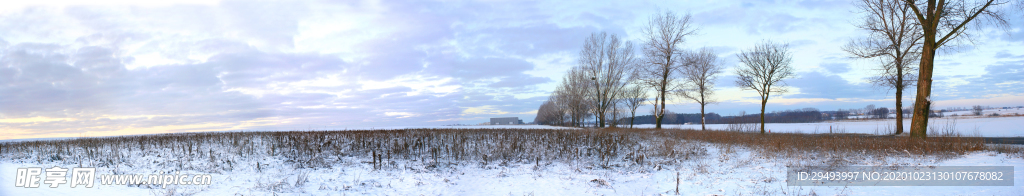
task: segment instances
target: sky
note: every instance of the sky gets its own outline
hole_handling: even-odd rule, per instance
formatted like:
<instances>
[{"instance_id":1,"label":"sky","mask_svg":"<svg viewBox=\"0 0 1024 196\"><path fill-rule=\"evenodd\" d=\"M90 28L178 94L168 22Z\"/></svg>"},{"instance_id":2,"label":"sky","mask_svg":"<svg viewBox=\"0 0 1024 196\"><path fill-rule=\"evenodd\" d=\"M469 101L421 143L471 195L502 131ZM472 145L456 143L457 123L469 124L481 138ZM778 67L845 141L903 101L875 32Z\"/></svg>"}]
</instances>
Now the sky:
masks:
<instances>
[{"instance_id":1,"label":"sky","mask_svg":"<svg viewBox=\"0 0 1024 196\"><path fill-rule=\"evenodd\" d=\"M866 79L876 73L876 61L852 59L840 49L847 41L867 35L854 26L861 16L850 1L407 1L403 0L371 1L53 1L0 2L0 139L71 137L234 130L314 130L404 126L428 126L487 122L490 117L516 117L531 122L538 108L569 68L577 65L577 55L586 36L604 31L640 44L642 28L652 14L668 11L692 15L700 33L686 39L683 49L713 48L728 66L716 83L718 104L708 106L708 111L728 115L759 110L758 94L735 87L736 54L765 39L790 44L796 76L786 81L791 91L769 99L767 111L809 108L825 110L860 108L873 104L882 107L894 105L893 91L873 86ZM974 30L974 43L951 47L936 58L933 108L964 107L973 105L1024 106L1024 21L1020 11L1008 9L1009 29L986 26ZM698 104L675 98L667 109L680 113L699 113ZM913 92L907 92L903 100L912 101Z\"/></svg>"}]
</instances>

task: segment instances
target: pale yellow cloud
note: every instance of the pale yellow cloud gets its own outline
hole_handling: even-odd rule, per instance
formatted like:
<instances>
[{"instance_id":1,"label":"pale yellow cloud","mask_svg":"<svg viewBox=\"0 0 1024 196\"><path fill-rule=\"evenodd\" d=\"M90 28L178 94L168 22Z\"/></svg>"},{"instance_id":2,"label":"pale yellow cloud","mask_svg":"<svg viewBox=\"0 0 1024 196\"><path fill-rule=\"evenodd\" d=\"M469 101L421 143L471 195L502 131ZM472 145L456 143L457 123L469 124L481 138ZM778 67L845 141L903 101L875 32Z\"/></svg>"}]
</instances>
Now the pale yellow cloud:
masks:
<instances>
[{"instance_id":1,"label":"pale yellow cloud","mask_svg":"<svg viewBox=\"0 0 1024 196\"><path fill-rule=\"evenodd\" d=\"M463 111L461 115L463 116L482 115L496 115L511 114L508 112L496 109L493 106L487 105L486 106L472 107L467 108Z\"/></svg>"},{"instance_id":2,"label":"pale yellow cloud","mask_svg":"<svg viewBox=\"0 0 1024 196\"><path fill-rule=\"evenodd\" d=\"M189 132L224 131L235 130L244 130L256 127L270 126L290 123L294 120L277 117L258 118L251 120L236 122L214 122L190 124L182 124L155 126L120 126L116 125L110 126L98 126L80 127L52 130L45 130L46 132L41 134L39 130L21 128L17 124L28 124L61 121L69 121L67 122L81 121L78 119L62 118L34 117L32 118L4 119L0 119L0 129L4 129L4 134L0 134L0 140L32 138L53 138L68 137L72 138L81 137L94 137L128 135L151 134ZM136 115L132 116L102 116L95 119L137 119L141 120L150 119L154 117L175 117L194 116L192 115Z\"/></svg>"},{"instance_id":3,"label":"pale yellow cloud","mask_svg":"<svg viewBox=\"0 0 1024 196\"><path fill-rule=\"evenodd\" d=\"M78 119L72 118L58 118L40 117L36 116L38 117L24 118L18 118L0 119L0 123L33 123L44 122L63 121L74 121Z\"/></svg>"}]
</instances>

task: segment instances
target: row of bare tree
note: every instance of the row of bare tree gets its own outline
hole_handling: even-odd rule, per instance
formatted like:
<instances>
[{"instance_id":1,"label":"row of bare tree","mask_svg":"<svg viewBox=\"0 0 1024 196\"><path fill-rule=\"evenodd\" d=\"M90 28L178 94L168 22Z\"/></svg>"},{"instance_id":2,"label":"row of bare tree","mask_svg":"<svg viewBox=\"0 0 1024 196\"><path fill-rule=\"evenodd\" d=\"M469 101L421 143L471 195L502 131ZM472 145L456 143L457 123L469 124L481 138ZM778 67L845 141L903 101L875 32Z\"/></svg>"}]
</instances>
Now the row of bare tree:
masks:
<instances>
[{"instance_id":1,"label":"row of bare tree","mask_svg":"<svg viewBox=\"0 0 1024 196\"><path fill-rule=\"evenodd\" d=\"M586 119L594 118L597 124L603 128L607 120L614 127L615 121L626 109L622 108L629 104L624 99L631 90L637 91L635 85L629 85L636 75L634 69L640 62L634 55L632 42L622 40L616 35L610 35L603 32L593 34L585 40L584 45L579 54L578 65L570 69L547 101L538 110L538 114L535 120L538 124L544 124L574 126L582 126Z\"/></svg>"},{"instance_id":2,"label":"row of bare tree","mask_svg":"<svg viewBox=\"0 0 1024 196\"><path fill-rule=\"evenodd\" d=\"M632 42L622 41L616 34L595 33L586 39L579 55L578 65L570 69L551 96L538 110L537 123L544 124L582 126L586 119L594 118L597 127L617 126L618 119L629 113L629 118L634 119L638 108L649 101L653 106L652 114L655 118L656 128L660 129L666 113L665 107L670 96L693 101L701 106L702 129L704 124L705 106L717 102L713 97L716 78L724 70L724 64L715 52L708 48L686 50L682 48L686 38L695 34L699 30L691 21L690 15L676 15L670 11L652 16L643 30L642 58L635 56ZM760 92L762 100L762 114L770 92L785 92L781 80L792 76L791 58L787 45L766 41L738 55L744 66L736 70L739 76L738 86ZM648 91L654 91L654 99L649 99Z\"/></svg>"},{"instance_id":3,"label":"row of bare tree","mask_svg":"<svg viewBox=\"0 0 1024 196\"><path fill-rule=\"evenodd\" d=\"M685 38L696 33L697 29L690 21L690 15L679 16L669 11L651 17L648 26L643 30L646 36L645 41L642 45L642 57L638 57L634 51L634 44L629 41L622 41L617 35L604 33L595 33L586 39L579 55L578 65L570 69L549 99L539 108L536 123L581 126L586 119L594 118L598 127L617 126L618 119L629 113L630 118L636 115L636 110L650 100L659 116L663 116L666 96L675 94L691 96L710 104L714 75L721 72L721 64L711 49L703 49L697 52L685 51L681 48ZM697 89L702 92L680 93L684 88ZM655 99L649 99L648 90L654 90L656 94ZM688 80L699 80L699 82L682 83L683 79ZM698 77L679 77L683 75L694 75ZM701 71L705 73L692 73Z\"/></svg>"},{"instance_id":4,"label":"row of bare tree","mask_svg":"<svg viewBox=\"0 0 1024 196\"><path fill-rule=\"evenodd\" d=\"M651 103L654 107L652 113L656 119L656 128L661 128L668 96L676 96L695 101L701 105L702 117L706 105L716 102L713 98L715 76L722 72L723 65L712 50L705 48L694 51L683 50L684 39L697 33L698 28L691 23L689 15L680 16L667 12L652 16L643 30L642 59L634 58L632 42L621 42L615 34L606 39L606 33L593 34L585 43L580 55L579 66L571 69L558 88L540 108L536 123L581 126L587 118L596 117L597 125L604 128L607 117L617 118L624 111L629 111L632 119L638 107L647 101L647 90L654 90L655 96ZM856 58L879 61L878 74L871 80L874 84L896 90L896 108L902 108L902 95L906 87L917 86L911 129L911 137L925 138L931 102L931 87L935 55L941 46L973 43L971 29L981 29L983 24L992 24L1009 31L1009 25L999 7L1009 7L1009 0L860 0L857 4L864 17L858 27L868 32L867 37L850 41L843 49ZM783 80L794 76L788 44L765 41L737 55L742 64L735 69L738 76L736 85L744 89L757 91L761 98L761 132L764 132L764 110L770 95L787 92L786 84ZM897 110L897 135L903 132L902 119L904 115L902 110ZM1024 1L1018 0L1016 8L1024 10Z\"/></svg>"}]
</instances>

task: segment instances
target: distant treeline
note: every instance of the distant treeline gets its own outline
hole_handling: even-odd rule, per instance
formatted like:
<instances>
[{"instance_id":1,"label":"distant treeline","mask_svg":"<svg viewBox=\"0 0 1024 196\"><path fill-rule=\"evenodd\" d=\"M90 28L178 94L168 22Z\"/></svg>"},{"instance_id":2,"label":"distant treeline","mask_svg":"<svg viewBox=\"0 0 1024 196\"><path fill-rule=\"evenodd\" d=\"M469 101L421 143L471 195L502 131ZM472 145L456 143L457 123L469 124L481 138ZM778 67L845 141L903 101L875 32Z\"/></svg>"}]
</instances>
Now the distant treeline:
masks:
<instances>
[{"instance_id":1,"label":"distant treeline","mask_svg":"<svg viewBox=\"0 0 1024 196\"><path fill-rule=\"evenodd\" d=\"M835 115L836 111L828 111L824 112L816 110L790 110L779 112L766 113L765 118L766 123L811 123L824 121ZM760 123L759 114L743 114L736 116L722 116L716 113L707 113L705 119L707 124L753 123ZM667 113L665 118L663 124L683 124L687 123L696 124L701 124L701 118L699 113ZM643 115L635 117L634 124L654 124L656 119L651 115ZM620 121L628 125L630 118L624 118Z\"/></svg>"},{"instance_id":2,"label":"distant treeline","mask_svg":"<svg viewBox=\"0 0 1024 196\"><path fill-rule=\"evenodd\" d=\"M828 120L844 120L859 115L858 119L888 119L890 115L896 112L885 107L875 108L874 105L870 105L864 109L851 109L847 110L841 109L834 111L821 111L815 108L807 108L796 110L777 111L765 114L765 123L809 123L820 122ZM722 116L716 113L708 113L706 116L706 124L713 124L752 123L760 123L758 113L748 114L742 113L736 116ZM679 113L667 112L663 124L700 124L700 113ZM652 115L642 115L636 117L634 124L654 124L655 120ZM942 113L934 111L928 116L931 118L939 118L944 117ZM907 108L903 110L905 118L910 117L911 109ZM620 118L619 124L629 124L629 118Z\"/></svg>"},{"instance_id":3,"label":"distant treeline","mask_svg":"<svg viewBox=\"0 0 1024 196\"><path fill-rule=\"evenodd\" d=\"M663 124L683 124L687 123L700 124L700 113L666 113L666 117L664 120ZM655 118L651 115L643 115L641 116L637 116L633 123L636 124L655 124ZM719 121L722 117L716 113L707 113L705 116L708 124ZM629 117L624 118L620 124L629 124Z\"/></svg>"}]
</instances>

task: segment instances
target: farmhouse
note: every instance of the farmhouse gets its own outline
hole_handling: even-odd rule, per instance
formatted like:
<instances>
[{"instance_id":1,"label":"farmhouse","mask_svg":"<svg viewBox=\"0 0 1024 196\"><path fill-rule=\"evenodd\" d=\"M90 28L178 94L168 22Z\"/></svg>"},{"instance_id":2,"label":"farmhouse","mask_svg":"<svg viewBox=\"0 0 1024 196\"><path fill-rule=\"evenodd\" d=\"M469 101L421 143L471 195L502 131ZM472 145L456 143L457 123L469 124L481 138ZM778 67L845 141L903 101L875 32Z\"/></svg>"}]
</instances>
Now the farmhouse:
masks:
<instances>
[{"instance_id":1,"label":"farmhouse","mask_svg":"<svg viewBox=\"0 0 1024 196\"><path fill-rule=\"evenodd\" d=\"M490 124L493 125L509 125L520 124L524 124L522 120L518 119L518 117L500 117L498 118L491 118L490 120Z\"/></svg>"}]
</instances>

